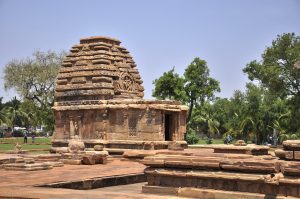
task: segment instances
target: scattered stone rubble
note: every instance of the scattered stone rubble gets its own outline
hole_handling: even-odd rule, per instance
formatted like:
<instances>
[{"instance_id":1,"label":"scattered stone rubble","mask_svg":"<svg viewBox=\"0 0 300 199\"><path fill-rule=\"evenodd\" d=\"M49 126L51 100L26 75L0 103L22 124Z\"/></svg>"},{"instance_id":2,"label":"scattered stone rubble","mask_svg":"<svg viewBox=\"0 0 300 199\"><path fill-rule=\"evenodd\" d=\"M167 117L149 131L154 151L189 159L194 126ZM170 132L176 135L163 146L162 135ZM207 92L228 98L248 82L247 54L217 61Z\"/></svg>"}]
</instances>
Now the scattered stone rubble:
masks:
<instances>
[{"instance_id":1,"label":"scattered stone rubble","mask_svg":"<svg viewBox=\"0 0 300 199\"><path fill-rule=\"evenodd\" d=\"M69 143L67 148L60 148L59 154L60 152L62 159L59 161L61 161L65 164L78 165L83 164L87 165L102 164L106 164L107 160L108 152L103 150L103 146L99 145L95 145L94 148L85 148L85 146L84 142L77 137L73 139L69 140ZM59 151L54 151L57 152Z\"/></svg>"}]
</instances>

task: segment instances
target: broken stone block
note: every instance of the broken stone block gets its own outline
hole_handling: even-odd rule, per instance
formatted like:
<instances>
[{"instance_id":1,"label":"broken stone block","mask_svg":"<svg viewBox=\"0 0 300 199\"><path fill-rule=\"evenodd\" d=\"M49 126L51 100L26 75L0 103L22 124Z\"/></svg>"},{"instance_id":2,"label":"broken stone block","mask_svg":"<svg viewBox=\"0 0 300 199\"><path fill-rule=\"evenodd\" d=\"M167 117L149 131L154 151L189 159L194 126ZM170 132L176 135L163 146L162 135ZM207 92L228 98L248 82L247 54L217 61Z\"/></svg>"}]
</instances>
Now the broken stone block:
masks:
<instances>
[{"instance_id":1,"label":"broken stone block","mask_svg":"<svg viewBox=\"0 0 300 199\"><path fill-rule=\"evenodd\" d=\"M96 160L94 156L95 155L84 155L82 158L82 163L86 165L92 165L96 164Z\"/></svg>"},{"instance_id":2,"label":"broken stone block","mask_svg":"<svg viewBox=\"0 0 300 199\"><path fill-rule=\"evenodd\" d=\"M104 149L103 145L95 145L94 148L95 151L103 151L103 147Z\"/></svg>"},{"instance_id":3,"label":"broken stone block","mask_svg":"<svg viewBox=\"0 0 300 199\"><path fill-rule=\"evenodd\" d=\"M238 140L233 144L236 146L246 146L247 145L244 140Z\"/></svg>"},{"instance_id":4,"label":"broken stone block","mask_svg":"<svg viewBox=\"0 0 300 199\"><path fill-rule=\"evenodd\" d=\"M70 151L71 152L73 153L77 153L81 151L84 151L85 147L84 142L76 139L71 139L69 142L68 146Z\"/></svg>"}]
</instances>

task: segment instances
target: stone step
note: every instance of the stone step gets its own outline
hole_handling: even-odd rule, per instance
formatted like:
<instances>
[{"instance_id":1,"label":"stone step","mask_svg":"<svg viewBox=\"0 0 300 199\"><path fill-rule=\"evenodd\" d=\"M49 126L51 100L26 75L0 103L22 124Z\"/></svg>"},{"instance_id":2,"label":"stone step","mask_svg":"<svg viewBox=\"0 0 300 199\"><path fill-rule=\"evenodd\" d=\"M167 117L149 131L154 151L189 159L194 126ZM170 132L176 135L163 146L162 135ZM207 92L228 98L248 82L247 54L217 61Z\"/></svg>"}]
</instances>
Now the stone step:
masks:
<instances>
[{"instance_id":1,"label":"stone step","mask_svg":"<svg viewBox=\"0 0 300 199\"><path fill-rule=\"evenodd\" d=\"M45 163L35 163L31 164L23 163L13 163L11 164L7 164L3 165L3 168L6 170L23 171L30 171L43 170L52 169L53 167L52 165Z\"/></svg>"}]
</instances>

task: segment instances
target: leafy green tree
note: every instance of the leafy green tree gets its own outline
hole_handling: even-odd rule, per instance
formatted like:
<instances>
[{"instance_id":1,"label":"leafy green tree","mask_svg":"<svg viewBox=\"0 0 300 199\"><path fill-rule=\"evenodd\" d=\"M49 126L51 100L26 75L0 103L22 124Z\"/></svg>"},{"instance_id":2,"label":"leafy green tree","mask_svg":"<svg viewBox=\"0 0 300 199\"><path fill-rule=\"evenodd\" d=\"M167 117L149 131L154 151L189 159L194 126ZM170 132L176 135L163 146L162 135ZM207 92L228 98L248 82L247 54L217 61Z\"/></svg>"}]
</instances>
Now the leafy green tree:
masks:
<instances>
[{"instance_id":1,"label":"leafy green tree","mask_svg":"<svg viewBox=\"0 0 300 199\"><path fill-rule=\"evenodd\" d=\"M38 51L33 52L33 57L25 58L27 59L13 60L5 66L4 75L5 89L15 89L19 95L23 98L25 104L30 106L26 108L29 115L36 119L34 120L29 121L33 124L42 124L47 126L48 130L52 130L54 125L54 116L51 108L54 102L54 92L55 80L57 76L60 66L66 54L65 52L61 52L57 53L52 51L44 52ZM33 102L30 104L27 102L29 101ZM24 104L23 108L27 107ZM32 108L32 111L27 109Z\"/></svg>"},{"instance_id":2,"label":"leafy green tree","mask_svg":"<svg viewBox=\"0 0 300 199\"><path fill-rule=\"evenodd\" d=\"M155 88L153 92L153 96L159 99L171 99L178 100L189 105L189 111L187 119L187 122L189 122L192 116L193 109L195 106L199 106L203 105L205 101L213 99L215 92L220 91L219 82L209 76L209 70L207 65L205 61L199 58L195 58L193 61L185 70L182 78L176 73L174 71L174 67L171 71L166 72L159 78L153 81Z\"/></svg>"},{"instance_id":3,"label":"leafy green tree","mask_svg":"<svg viewBox=\"0 0 300 199\"><path fill-rule=\"evenodd\" d=\"M5 105L2 103L3 97L0 97L0 128L2 124L6 122L7 118L6 119L5 109Z\"/></svg>"},{"instance_id":4,"label":"leafy green tree","mask_svg":"<svg viewBox=\"0 0 300 199\"><path fill-rule=\"evenodd\" d=\"M208 138L212 138L213 135L219 134L219 128L220 124L218 120L215 119L212 107L209 103L205 103L202 107L197 107L193 113L191 122L190 123L191 128L195 129L198 132L205 132Z\"/></svg>"},{"instance_id":5,"label":"leafy green tree","mask_svg":"<svg viewBox=\"0 0 300 199\"><path fill-rule=\"evenodd\" d=\"M155 87L153 91L152 96L157 98L160 99L166 99L183 101L185 97L184 86L184 80L178 74L174 72L175 68L173 67L174 68L167 72L164 72L162 76L157 79L154 80L153 83Z\"/></svg>"},{"instance_id":6,"label":"leafy green tree","mask_svg":"<svg viewBox=\"0 0 300 199\"><path fill-rule=\"evenodd\" d=\"M296 62L300 60L300 37L295 35L294 33L288 33L286 34L278 35L277 39L273 41L271 46L266 48L266 49L262 55L262 60L260 61L255 60L250 62L243 70L248 76L250 80L257 80L261 83L263 87L267 88L271 93L284 99L288 97L289 99L289 103L292 116L291 126L293 131L297 131L297 129L300 129L300 122L298 118L300 117L300 69L295 66Z\"/></svg>"},{"instance_id":7,"label":"leafy green tree","mask_svg":"<svg viewBox=\"0 0 300 199\"><path fill-rule=\"evenodd\" d=\"M27 113L21 109L21 102L15 97L9 102L7 103L9 104L5 109L5 113L7 118L8 124L13 130L14 133L14 127L18 125L19 126L20 126L26 123L24 122L30 119Z\"/></svg>"},{"instance_id":8,"label":"leafy green tree","mask_svg":"<svg viewBox=\"0 0 300 199\"><path fill-rule=\"evenodd\" d=\"M187 121L190 121L192 114L192 113L194 106L199 106L203 105L206 100L210 100L214 97L214 93L220 91L219 84L219 82L209 76L209 69L207 65L206 61L202 60L199 58L195 58L191 64L186 68L183 77L184 75L184 83L185 81L184 89L186 93L187 97L187 102L189 106L189 111L187 119Z\"/></svg>"},{"instance_id":9,"label":"leafy green tree","mask_svg":"<svg viewBox=\"0 0 300 199\"><path fill-rule=\"evenodd\" d=\"M13 60L6 65L4 71L4 82L5 89L15 89L20 96L24 99L31 100L39 104L40 107L50 107L53 105L54 93L54 86L56 77L58 73L59 68L66 54L63 52L58 53L50 51L47 52L35 51L32 57L25 59Z\"/></svg>"}]
</instances>

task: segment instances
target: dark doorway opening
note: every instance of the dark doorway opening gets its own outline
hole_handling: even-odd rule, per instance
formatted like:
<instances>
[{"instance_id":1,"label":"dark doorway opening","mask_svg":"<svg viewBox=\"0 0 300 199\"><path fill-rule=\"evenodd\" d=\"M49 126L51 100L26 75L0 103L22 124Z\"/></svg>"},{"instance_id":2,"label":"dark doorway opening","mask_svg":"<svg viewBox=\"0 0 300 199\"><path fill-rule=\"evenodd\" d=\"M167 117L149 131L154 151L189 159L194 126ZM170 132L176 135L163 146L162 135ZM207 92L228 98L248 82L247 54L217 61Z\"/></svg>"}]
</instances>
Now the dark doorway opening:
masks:
<instances>
[{"instance_id":1,"label":"dark doorway opening","mask_svg":"<svg viewBox=\"0 0 300 199\"><path fill-rule=\"evenodd\" d=\"M171 136L172 122L172 115L170 114L165 114L165 141L171 141L172 135Z\"/></svg>"}]
</instances>

